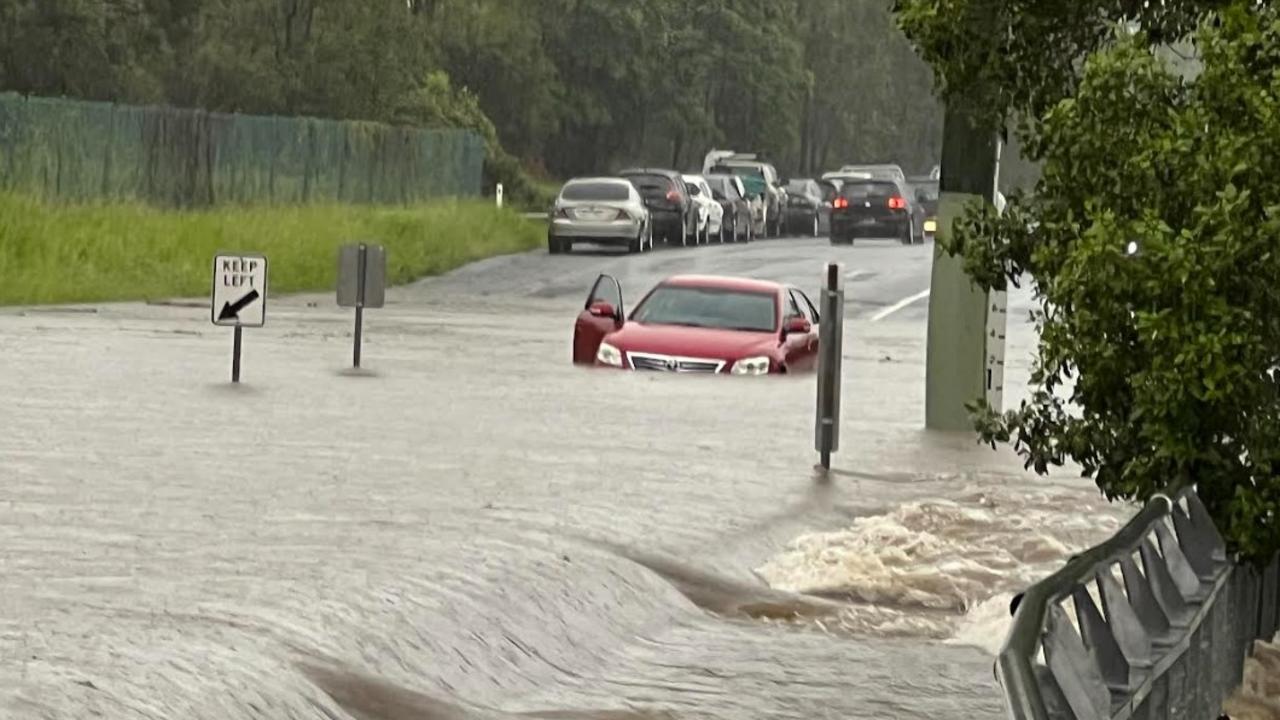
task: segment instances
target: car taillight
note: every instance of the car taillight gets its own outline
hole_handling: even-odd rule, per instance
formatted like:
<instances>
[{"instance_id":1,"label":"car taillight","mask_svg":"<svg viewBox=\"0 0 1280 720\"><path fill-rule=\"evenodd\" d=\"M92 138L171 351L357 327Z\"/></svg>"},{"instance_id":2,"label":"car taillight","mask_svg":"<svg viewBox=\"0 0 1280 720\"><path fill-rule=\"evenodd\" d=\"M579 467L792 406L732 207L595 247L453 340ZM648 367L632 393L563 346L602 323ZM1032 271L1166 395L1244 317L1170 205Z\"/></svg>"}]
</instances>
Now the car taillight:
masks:
<instances>
[{"instance_id":1,"label":"car taillight","mask_svg":"<svg viewBox=\"0 0 1280 720\"><path fill-rule=\"evenodd\" d=\"M833 200L832 207L835 209L845 209L849 207L849 202L847 198L842 197L838 197Z\"/></svg>"},{"instance_id":2,"label":"car taillight","mask_svg":"<svg viewBox=\"0 0 1280 720\"><path fill-rule=\"evenodd\" d=\"M624 210L620 209L617 212L615 219L620 221L625 220L631 220L631 216Z\"/></svg>"},{"instance_id":3,"label":"car taillight","mask_svg":"<svg viewBox=\"0 0 1280 720\"><path fill-rule=\"evenodd\" d=\"M674 189L670 189L666 195L666 199L670 202L674 204L678 204L681 202L682 198L678 190Z\"/></svg>"},{"instance_id":4,"label":"car taillight","mask_svg":"<svg viewBox=\"0 0 1280 720\"><path fill-rule=\"evenodd\" d=\"M906 209L906 199L900 196L896 196L889 198L888 205L889 209L902 210Z\"/></svg>"}]
</instances>

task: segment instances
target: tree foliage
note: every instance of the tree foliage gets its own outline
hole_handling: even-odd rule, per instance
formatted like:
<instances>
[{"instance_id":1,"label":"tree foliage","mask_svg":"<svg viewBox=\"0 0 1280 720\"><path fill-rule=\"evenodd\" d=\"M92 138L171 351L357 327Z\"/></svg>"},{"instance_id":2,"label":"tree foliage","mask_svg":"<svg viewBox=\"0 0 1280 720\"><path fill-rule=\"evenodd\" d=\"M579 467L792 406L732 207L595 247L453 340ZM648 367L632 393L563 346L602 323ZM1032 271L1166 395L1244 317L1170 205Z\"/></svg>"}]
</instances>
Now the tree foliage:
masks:
<instances>
[{"instance_id":1,"label":"tree foliage","mask_svg":"<svg viewBox=\"0 0 1280 720\"><path fill-rule=\"evenodd\" d=\"M504 177L518 172L520 163L561 176L604 171L632 161L691 168L711 145L764 151L786 170L808 172L853 160L895 160L919 172L937 162L941 113L932 96L932 76L895 26L886 0L403 0L0 0L0 89L126 102L164 103L221 110L475 127L490 140L490 172Z\"/></svg>"},{"instance_id":2,"label":"tree foliage","mask_svg":"<svg viewBox=\"0 0 1280 720\"><path fill-rule=\"evenodd\" d=\"M1280 182L1280 10L1243 0L1233 3L1150 3L1140 23L1109 26L1098 2L1059 7L1061 25L1091 6L1093 35L1067 30L1067 38L1045 38L1044 51L1034 51L1041 25L1014 22L1014 38L1000 45L1024 56L1025 74L1010 65L979 78L967 59L952 63L942 42L923 32L951 94L965 93L966 83L1008 83L1008 87L976 91L987 98L1001 98L996 115L1026 114L1021 133L1032 156L1043 161L1043 173L1034 193L1013 198L1004 216L973 206L954 228L949 242L980 286L1001 287L1029 276L1034 283L1040 339L1029 400L1001 416L979 406L978 427L988 442L1010 442L1038 472L1074 460L1110 498L1145 499L1170 487L1194 482L1234 549L1254 559L1268 558L1280 548ZM1199 73L1188 73L1166 44L1191 27ZM1069 73L1051 52L1063 47L1082 59ZM920 2L904 11L904 23L928 26ZM1053 3L1037 4L1025 14L1054 12Z\"/></svg>"}]
</instances>

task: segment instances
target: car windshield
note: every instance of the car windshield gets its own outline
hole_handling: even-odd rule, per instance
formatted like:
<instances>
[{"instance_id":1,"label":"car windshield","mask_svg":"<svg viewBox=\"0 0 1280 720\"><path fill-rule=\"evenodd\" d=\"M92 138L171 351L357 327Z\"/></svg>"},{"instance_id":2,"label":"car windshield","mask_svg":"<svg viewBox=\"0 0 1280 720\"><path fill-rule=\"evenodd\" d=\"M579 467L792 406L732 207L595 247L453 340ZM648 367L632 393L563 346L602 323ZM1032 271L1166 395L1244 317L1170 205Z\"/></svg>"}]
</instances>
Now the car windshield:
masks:
<instances>
[{"instance_id":1,"label":"car windshield","mask_svg":"<svg viewBox=\"0 0 1280 720\"><path fill-rule=\"evenodd\" d=\"M766 182L762 171L758 168L738 166L721 166L716 169L717 172L736 175L743 182L747 195L760 195L766 191Z\"/></svg>"},{"instance_id":2,"label":"car windshield","mask_svg":"<svg viewBox=\"0 0 1280 720\"><path fill-rule=\"evenodd\" d=\"M659 285L636 310L632 318L635 322L757 332L774 332L776 328L775 296L770 293L754 292L690 286Z\"/></svg>"},{"instance_id":3,"label":"car windshield","mask_svg":"<svg viewBox=\"0 0 1280 720\"><path fill-rule=\"evenodd\" d=\"M705 178L715 197L720 198L737 198L736 188L729 178L712 176Z\"/></svg>"},{"instance_id":4,"label":"car windshield","mask_svg":"<svg viewBox=\"0 0 1280 720\"><path fill-rule=\"evenodd\" d=\"M566 185L563 190L561 196L564 200L577 201L626 201L630 196L629 189L626 185L618 183L594 182L578 182Z\"/></svg>"},{"instance_id":5,"label":"car windshield","mask_svg":"<svg viewBox=\"0 0 1280 720\"><path fill-rule=\"evenodd\" d=\"M841 186L840 194L847 198L856 199L879 198L887 198L898 194L897 186L892 183L882 182L854 181L845 183Z\"/></svg>"}]
</instances>

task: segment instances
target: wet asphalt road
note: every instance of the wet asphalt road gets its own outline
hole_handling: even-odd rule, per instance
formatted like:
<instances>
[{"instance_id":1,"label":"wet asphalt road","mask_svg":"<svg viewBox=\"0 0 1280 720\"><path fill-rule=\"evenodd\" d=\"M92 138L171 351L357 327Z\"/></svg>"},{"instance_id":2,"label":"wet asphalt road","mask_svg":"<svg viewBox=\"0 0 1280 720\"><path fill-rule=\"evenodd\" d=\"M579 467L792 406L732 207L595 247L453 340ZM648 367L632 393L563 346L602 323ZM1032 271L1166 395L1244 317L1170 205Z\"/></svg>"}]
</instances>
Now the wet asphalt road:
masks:
<instances>
[{"instance_id":1,"label":"wet asphalt road","mask_svg":"<svg viewBox=\"0 0 1280 720\"><path fill-rule=\"evenodd\" d=\"M611 249L584 247L565 257L536 253L479 262L443 278L429 279L400 296L408 300L423 293L456 292L500 299L573 302L581 304L597 274L611 274L620 281L629 306L639 300L648 289L665 277L678 274L712 274L742 276L789 283L801 288L815 301L826 262L844 262L846 276L847 318L869 318L928 289L933 245L904 246L893 240L864 240L853 246L831 246L825 239L793 238L740 245L713 245L683 249L659 248L654 252L634 257ZM895 320L922 321L927 316L927 299L918 299L893 314Z\"/></svg>"},{"instance_id":2,"label":"wet asphalt road","mask_svg":"<svg viewBox=\"0 0 1280 720\"><path fill-rule=\"evenodd\" d=\"M266 329L246 331L243 386L227 384L230 331L209 326L207 307L121 305L0 311L0 412L10 420L0 442L0 716L7 718L292 718L356 720L541 717L590 718L1002 718L989 651L947 638L999 634L1001 595L1115 526L1093 491L1068 477L1029 480L1016 459L975 445L971 438L922 432L925 300L901 304L927 287L931 248L872 242L838 250L811 239L657 252L647 256L526 254L487 261L391 292L387 308L368 313L364 373L349 372L350 318L326 294L273 299ZM844 437L834 476L822 481L812 469L813 377L744 379L646 375L580 370L567 363L572 322L596 273L614 272L632 298L668 273L726 273L787 280L814 291L824 260L844 259L850 287ZM1024 376L1030 329L1012 331L1011 384Z\"/></svg>"}]
</instances>

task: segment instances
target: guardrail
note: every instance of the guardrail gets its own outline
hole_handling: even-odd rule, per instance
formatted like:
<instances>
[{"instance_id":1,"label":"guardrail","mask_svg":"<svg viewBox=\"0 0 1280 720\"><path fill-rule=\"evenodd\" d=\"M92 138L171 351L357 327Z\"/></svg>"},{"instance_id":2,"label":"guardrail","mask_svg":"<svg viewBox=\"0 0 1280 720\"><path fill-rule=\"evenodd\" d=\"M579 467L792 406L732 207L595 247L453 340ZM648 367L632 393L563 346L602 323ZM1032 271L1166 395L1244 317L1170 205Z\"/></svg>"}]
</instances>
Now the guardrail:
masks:
<instances>
[{"instance_id":1,"label":"guardrail","mask_svg":"<svg viewBox=\"0 0 1280 720\"><path fill-rule=\"evenodd\" d=\"M1245 658L1254 639L1273 637L1280 622L1280 556L1262 572L1229 559L1221 537L1193 489L1154 497L1127 525L1107 541L1073 558L1063 569L1028 589L1015 610L1012 628L997 661L997 670L1013 720L1124 720L1133 719L1215 720L1227 696L1241 683Z\"/></svg>"}]
</instances>

